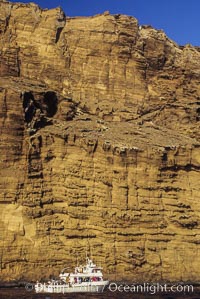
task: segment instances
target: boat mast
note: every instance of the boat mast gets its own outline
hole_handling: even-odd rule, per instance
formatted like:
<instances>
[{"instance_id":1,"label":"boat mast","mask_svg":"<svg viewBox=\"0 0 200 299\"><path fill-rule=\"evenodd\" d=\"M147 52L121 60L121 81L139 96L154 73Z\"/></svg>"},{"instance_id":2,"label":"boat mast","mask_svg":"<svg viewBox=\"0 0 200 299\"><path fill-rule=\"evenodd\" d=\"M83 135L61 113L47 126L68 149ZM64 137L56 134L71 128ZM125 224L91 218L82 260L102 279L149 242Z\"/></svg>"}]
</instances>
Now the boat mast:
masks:
<instances>
[{"instance_id":1,"label":"boat mast","mask_svg":"<svg viewBox=\"0 0 200 299\"><path fill-rule=\"evenodd\" d=\"M86 249L86 266L87 264L87 258L88 260L87 251L87 246Z\"/></svg>"}]
</instances>

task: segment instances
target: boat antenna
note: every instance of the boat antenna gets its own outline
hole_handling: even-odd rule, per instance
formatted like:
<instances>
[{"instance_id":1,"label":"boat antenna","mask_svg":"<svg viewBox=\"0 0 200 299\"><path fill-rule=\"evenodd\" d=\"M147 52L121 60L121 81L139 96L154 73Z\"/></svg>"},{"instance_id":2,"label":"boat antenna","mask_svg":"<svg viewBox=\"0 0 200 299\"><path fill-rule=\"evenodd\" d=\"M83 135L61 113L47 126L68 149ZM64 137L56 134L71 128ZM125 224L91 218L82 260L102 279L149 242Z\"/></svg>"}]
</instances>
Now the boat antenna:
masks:
<instances>
[{"instance_id":1,"label":"boat antenna","mask_svg":"<svg viewBox=\"0 0 200 299\"><path fill-rule=\"evenodd\" d=\"M91 256L91 252L89 240L89 236L87 236L86 252L86 264L89 258L90 260Z\"/></svg>"},{"instance_id":2,"label":"boat antenna","mask_svg":"<svg viewBox=\"0 0 200 299\"><path fill-rule=\"evenodd\" d=\"M92 251L92 249L90 245L89 238L89 234L87 237L88 246L89 254L89 258L93 260Z\"/></svg>"},{"instance_id":3,"label":"boat antenna","mask_svg":"<svg viewBox=\"0 0 200 299\"><path fill-rule=\"evenodd\" d=\"M78 255L76 255L76 262L78 268Z\"/></svg>"}]
</instances>

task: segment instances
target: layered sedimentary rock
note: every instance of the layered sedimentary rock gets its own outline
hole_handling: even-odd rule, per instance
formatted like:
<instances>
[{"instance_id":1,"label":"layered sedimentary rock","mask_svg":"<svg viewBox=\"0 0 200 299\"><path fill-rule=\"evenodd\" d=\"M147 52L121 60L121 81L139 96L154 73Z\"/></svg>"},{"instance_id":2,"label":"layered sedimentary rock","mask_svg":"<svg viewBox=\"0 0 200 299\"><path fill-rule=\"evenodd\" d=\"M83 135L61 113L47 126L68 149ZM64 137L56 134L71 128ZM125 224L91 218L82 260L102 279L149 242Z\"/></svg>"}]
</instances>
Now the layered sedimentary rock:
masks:
<instances>
[{"instance_id":1,"label":"layered sedimentary rock","mask_svg":"<svg viewBox=\"0 0 200 299\"><path fill-rule=\"evenodd\" d=\"M61 9L43 10L34 4L19 4L0 1L0 126L1 132L0 155L0 280L25 279L35 280L52 274L57 275L64 266L72 267L84 261L86 251L102 266L110 279L122 279L138 281L161 280L175 281L182 280L198 281L200 273L200 195L199 190L200 150L199 122L200 114L200 49L188 45L181 47L167 37L163 31L154 29L150 26L139 26L135 18L122 15L111 15L107 13L87 18L80 17L72 18L66 17Z\"/></svg>"}]
</instances>

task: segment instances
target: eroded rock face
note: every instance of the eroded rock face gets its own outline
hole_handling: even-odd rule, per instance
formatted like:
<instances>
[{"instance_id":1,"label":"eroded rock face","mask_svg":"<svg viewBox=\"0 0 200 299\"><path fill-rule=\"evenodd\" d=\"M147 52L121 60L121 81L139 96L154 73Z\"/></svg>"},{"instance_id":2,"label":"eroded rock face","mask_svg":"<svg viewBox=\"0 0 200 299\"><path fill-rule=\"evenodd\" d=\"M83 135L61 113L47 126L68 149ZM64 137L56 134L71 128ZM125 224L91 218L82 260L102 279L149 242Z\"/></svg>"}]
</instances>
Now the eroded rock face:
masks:
<instances>
[{"instance_id":1,"label":"eroded rock face","mask_svg":"<svg viewBox=\"0 0 200 299\"><path fill-rule=\"evenodd\" d=\"M86 249L102 265L109 278L145 281L167 280L171 281L186 280L199 281L200 245L200 209L199 198L200 142L199 129L200 107L200 50L191 46L179 47L162 32L147 26L139 27L136 19L128 16L103 14L88 18L67 18L61 9L43 10L34 4L19 4L0 1L0 122L1 126L0 167L1 171L0 182L0 280L8 280L25 278L34 280L57 273L65 266L75 266L77 258L83 264Z\"/></svg>"}]
</instances>

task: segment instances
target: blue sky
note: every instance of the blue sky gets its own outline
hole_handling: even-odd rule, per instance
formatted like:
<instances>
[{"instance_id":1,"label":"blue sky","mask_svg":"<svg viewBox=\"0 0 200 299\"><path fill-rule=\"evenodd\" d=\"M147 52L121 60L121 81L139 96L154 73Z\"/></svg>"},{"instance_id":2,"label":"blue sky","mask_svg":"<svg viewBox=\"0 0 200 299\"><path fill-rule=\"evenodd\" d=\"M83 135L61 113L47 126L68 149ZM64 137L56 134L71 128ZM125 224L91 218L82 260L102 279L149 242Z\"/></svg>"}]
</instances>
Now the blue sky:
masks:
<instances>
[{"instance_id":1,"label":"blue sky","mask_svg":"<svg viewBox=\"0 0 200 299\"><path fill-rule=\"evenodd\" d=\"M108 10L113 14L118 13L130 15L136 17L141 25L146 24L152 25L155 29L163 29L168 36L180 45L184 45L188 43L196 46L200 46L200 0L45 0L35 0L33 1L43 8L52 8L57 6L61 6L65 12L66 15L71 16L88 16L104 12ZM11 2L21 2L25 3L30 2L25 0L17 1L12 0Z\"/></svg>"}]
</instances>

